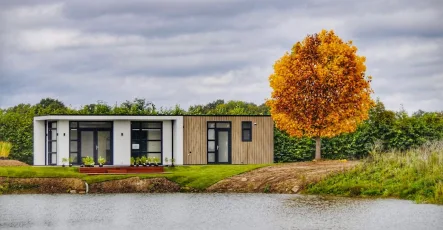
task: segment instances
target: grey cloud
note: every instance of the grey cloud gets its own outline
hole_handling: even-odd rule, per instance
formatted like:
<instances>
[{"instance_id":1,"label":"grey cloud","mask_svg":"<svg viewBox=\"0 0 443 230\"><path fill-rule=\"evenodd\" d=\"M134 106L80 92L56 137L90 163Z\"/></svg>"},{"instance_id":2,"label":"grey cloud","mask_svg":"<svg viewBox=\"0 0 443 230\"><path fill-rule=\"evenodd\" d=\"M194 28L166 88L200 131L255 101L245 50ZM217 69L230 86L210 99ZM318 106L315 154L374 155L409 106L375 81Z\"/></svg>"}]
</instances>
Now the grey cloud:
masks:
<instances>
[{"instance_id":1,"label":"grey cloud","mask_svg":"<svg viewBox=\"0 0 443 230\"><path fill-rule=\"evenodd\" d=\"M161 106L172 106L177 103L187 106L197 103L203 103L220 98L244 100L262 103L271 91L268 81L274 62L298 40L323 28L333 29L346 40L354 40L360 54L367 57L367 72L374 77L373 86L376 93L389 108L398 109L401 103L408 110L443 110L443 101L434 99L443 97L443 51L442 2L437 0L417 1L349 1L331 1L249 0L209 1L199 0L181 1L177 0L153 1L130 0L126 1L111 0L33 1L0 1L0 39L0 108L23 102L35 103L43 96L57 97L66 103L77 106L102 100L111 104L136 97L145 97Z\"/></svg>"}]
</instances>

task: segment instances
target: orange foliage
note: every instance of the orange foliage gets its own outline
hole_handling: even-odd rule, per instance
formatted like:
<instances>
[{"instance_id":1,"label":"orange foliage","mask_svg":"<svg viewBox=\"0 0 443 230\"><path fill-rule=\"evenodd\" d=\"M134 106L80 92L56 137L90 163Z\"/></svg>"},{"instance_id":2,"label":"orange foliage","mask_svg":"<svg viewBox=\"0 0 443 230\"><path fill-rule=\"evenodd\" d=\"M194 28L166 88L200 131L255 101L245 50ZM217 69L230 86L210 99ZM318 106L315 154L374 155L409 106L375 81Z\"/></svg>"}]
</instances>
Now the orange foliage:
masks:
<instances>
[{"instance_id":1,"label":"orange foliage","mask_svg":"<svg viewBox=\"0 0 443 230\"><path fill-rule=\"evenodd\" d=\"M373 92L370 87L371 77L366 75L365 57L356 55L357 48L352 45L352 41L344 42L332 31L322 30L319 34L309 35L301 42L297 42L293 47L291 53L286 53L274 64L274 73L269 77L270 85L273 89L271 97L266 103L271 109L271 113L277 127L286 131L290 136L325 137L332 137L344 132L351 132L355 131L359 123L367 119L369 110L374 103L370 96Z\"/></svg>"}]
</instances>

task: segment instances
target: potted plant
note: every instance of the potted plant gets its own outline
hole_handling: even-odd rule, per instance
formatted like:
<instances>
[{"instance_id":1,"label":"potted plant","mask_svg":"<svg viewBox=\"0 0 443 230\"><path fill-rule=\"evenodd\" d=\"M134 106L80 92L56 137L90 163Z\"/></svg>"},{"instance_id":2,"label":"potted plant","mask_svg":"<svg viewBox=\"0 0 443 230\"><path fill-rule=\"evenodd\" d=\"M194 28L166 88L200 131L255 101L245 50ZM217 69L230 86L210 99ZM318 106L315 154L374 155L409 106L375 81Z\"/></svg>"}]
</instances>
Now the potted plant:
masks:
<instances>
[{"instance_id":1,"label":"potted plant","mask_svg":"<svg viewBox=\"0 0 443 230\"><path fill-rule=\"evenodd\" d=\"M165 162L165 166L168 167L168 159L169 161L168 157L165 157L164 162Z\"/></svg>"},{"instance_id":2,"label":"potted plant","mask_svg":"<svg viewBox=\"0 0 443 230\"><path fill-rule=\"evenodd\" d=\"M103 167L104 163L105 165L106 159L100 156L99 155L98 164L99 162L99 167Z\"/></svg>"},{"instance_id":3,"label":"potted plant","mask_svg":"<svg viewBox=\"0 0 443 230\"><path fill-rule=\"evenodd\" d=\"M82 159L85 166L86 167L94 167L95 162L94 161L92 157L88 156Z\"/></svg>"},{"instance_id":4,"label":"potted plant","mask_svg":"<svg viewBox=\"0 0 443 230\"><path fill-rule=\"evenodd\" d=\"M141 159L140 159L143 166L144 167L146 167L147 157L146 156L142 156Z\"/></svg>"},{"instance_id":5,"label":"potted plant","mask_svg":"<svg viewBox=\"0 0 443 230\"><path fill-rule=\"evenodd\" d=\"M157 157L153 157L153 161L155 165L153 166L158 166L159 160Z\"/></svg>"},{"instance_id":6,"label":"potted plant","mask_svg":"<svg viewBox=\"0 0 443 230\"><path fill-rule=\"evenodd\" d=\"M65 167L65 163L69 162L68 161L68 159L66 158L62 158L62 167Z\"/></svg>"},{"instance_id":7,"label":"potted plant","mask_svg":"<svg viewBox=\"0 0 443 230\"><path fill-rule=\"evenodd\" d=\"M72 161L73 163L73 159L70 157L68 158L69 162L69 167L72 167L73 166Z\"/></svg>"},{"instance_id":8,"label":"potted plant","mask_svg":"<svg viewBox=\"0 0 443 230\"><path fill-rule=\"evenodd\" d=\"M134 157L131 157L130 160L130 166L133 167L135 166L135 161Z\"/></svg>"},{"instance_id":9,"label":"potted plant","mask_svg":"<svg viewBox=\"0 0 443 230\"><path fill-rule=\"evenodd\" d=\"M135 161L136 167L139 167L140 163L140 157L137 157Z\"/></svg>"},{"instance_id":10,"label":"potted plant","mask_svg":"<svg viewBox=\"0 0 443 230\"><path fill-rule=\"evenodd\" d=\"M175 167L174 162L175 162L175 158L171 158L171 167Z\"/></svg>"},{"instance_id":11,"label":"potted plant","mask_svg":"<svg viewBox=\"0 0 443 230\"><path fill-rule=\"evenodd\" d=\"M152 157L148 157L147 159L148 163L149 166L153 166L153 165L152 161L153 163Z\"/></svg>"}]
</instances>

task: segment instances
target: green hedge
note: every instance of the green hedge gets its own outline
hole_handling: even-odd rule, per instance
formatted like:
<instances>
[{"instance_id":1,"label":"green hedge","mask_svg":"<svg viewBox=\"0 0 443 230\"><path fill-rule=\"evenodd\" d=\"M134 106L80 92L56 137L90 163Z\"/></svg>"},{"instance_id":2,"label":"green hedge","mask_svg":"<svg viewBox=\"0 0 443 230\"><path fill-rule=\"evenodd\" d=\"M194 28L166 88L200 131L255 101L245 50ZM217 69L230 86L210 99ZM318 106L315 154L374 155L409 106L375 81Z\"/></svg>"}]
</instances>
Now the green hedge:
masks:
<instances>
[{"instance_id":1,"label":"green hedge","mask_svg":"<svg viewBox=\"0 0 443 230\"><path fill-rule=\"evenodd\" d=\"M163 114L174 115L192 114L225 115L260 115L269 114L269 110L264 104L258 105L241 101L231 101L217 100L208 104L191 106L187 111L178 106L168 109L156 108L154 104L144 99L136 99L132 102L128 101L113 107L102 102L86 105L78 109L67 108L61 101L48 98L41 100L37 105L21 104L0 111L0 141L7 141L13 143L10 158L32 164L33 138L33 117L38 115L57 114L92 114L96 115L115 114L126 114L149 115ZM395 149L403 151L418 146L429 140L443 139L443 112L427 112L419 111L410 116L404 111L395 112L386 110L382 102L377 101L376 106L371 109L368 120L359 126L356 132L335 137L322 139L322 157L329 159L358 159L366 156L376 140L382 142L384 150ZM275 162L288 162L312 160L315 149L315 142L309 138L296 138L288 136L285 132L274 128L274 150Z\"/></svg>"}]
</instances>

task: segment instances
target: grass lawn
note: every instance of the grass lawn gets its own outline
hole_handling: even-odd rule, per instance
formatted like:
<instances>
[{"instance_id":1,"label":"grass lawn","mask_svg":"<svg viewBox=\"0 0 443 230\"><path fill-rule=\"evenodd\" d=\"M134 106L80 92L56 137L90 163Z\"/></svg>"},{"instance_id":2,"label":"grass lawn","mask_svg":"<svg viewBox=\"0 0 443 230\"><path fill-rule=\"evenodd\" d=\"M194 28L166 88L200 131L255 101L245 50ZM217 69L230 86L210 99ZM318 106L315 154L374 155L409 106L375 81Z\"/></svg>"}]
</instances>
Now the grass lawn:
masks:
<instances>
[{"instance_id":1,"label":"grass lawn","mask_svg":"<svg viewBox=\"0 0 443 230\"><path fill-rule=\"evenodd\" d=\"M34 167L30 166L10 167L0 167L0 177L33 178L37 177L46 178L79 178L89 183L94 183L112 180L122 179L137 176L141 178L156 178L163 177L177 183L181 186L195 189L202 190L223 179L255 169L270 165L268 164L262 164L258 165L213 165L191 166L177 166L173 168L169 167L165 167L165 174L138 174L116 175L87 175L79 173L77 167Z\"/></svg>"},{"instance_id":2,"label":"grass lawn","mask_svg":"<svg viewBox=\"0 0 443 230\"><path fill-rule=\"evenodd\" d=\"M419 203L434 203L443 204L443 142L439 142L426 147L419 148L402 153L398 152L380 153L372 153L370 158L363 164L350 171L333 175L315 184L310 185L306 192L312 194L337 195L341 196L362 197L392 197L413 200Z\"/></svg>"}]
</instances>

